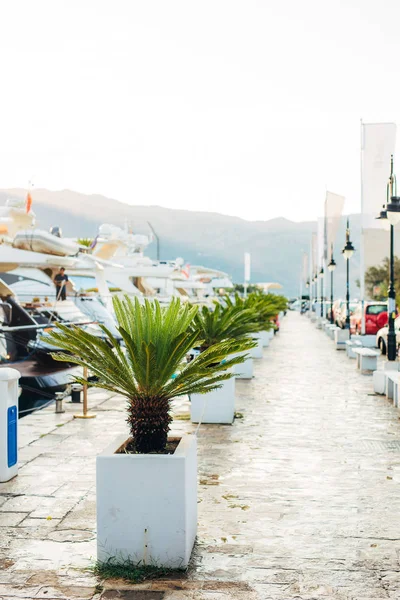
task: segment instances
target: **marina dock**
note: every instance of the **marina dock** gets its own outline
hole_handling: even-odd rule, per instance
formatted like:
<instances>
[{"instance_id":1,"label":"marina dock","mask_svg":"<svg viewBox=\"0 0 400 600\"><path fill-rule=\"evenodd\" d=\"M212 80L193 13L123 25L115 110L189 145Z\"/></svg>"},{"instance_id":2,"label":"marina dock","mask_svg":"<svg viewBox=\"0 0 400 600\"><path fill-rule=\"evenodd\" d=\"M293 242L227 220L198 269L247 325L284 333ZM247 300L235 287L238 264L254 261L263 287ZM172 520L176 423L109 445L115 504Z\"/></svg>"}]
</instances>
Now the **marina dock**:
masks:
<instances>
[{"instance_id":1,"label":"marina dock","mask_svg":"<svg viewBox=\"0 0 400 600\"><path fill-rule=\"evenodd\" d=\"M89 409L97 418L84 421L72 417L82 406L64 402L64 414L55 414L53 405L19 420L20 469L18 477L0 486L0 598L94 599L236 600L361 600L399 597L400 579L399 553L400 549L400 427L399 412L384 397L372 394L372 378L361 375L343 353L335 351L330 340L301 315L289 313L263 358L255 362L255 379L236 382L237 418L232 426L202 425L198 432L199 454L199 532L193 560L187 574L133 585L119 580L102 582L89 571L96 555L95 458L117 434L125 433L125 399L92 389L89 394ZM177 402L172 432L194 432L196 428L188 419L188 400Z\"/></svg>"}]
</instances>

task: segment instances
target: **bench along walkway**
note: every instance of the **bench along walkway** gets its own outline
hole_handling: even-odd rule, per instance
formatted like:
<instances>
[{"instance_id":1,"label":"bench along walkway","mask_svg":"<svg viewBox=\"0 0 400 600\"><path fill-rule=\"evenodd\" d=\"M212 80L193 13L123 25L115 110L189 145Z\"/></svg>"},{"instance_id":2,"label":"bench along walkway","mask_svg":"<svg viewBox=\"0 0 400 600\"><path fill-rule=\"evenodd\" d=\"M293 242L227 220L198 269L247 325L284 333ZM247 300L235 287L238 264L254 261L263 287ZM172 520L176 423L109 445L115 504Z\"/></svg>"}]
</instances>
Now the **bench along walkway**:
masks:
<instances>
[{"instance_id":1,"label":"bench along walkway","mask_svg":"<svg viewBox=\"0 0 400 600\"><path fill-rule=\"evenodd\" d=\"M362 372L372 372L377 369L378 359L381 353L371 348L361 347L356 347L352 349L357 359L357 368Z\"/></svg>"},{"instance_id":2,"label":"bench along walkway","mask_svg":"<svg viewBox=\"0 0 400 600\"><path fill-rule=\"evenodd\" d=\"M60 416L48 409L21 422L21 437L23 466L17 479L0 487L0 598L94 598L135 600L132 590L154 591L148 598L162 600L375 600L400 597L400 423L397 410L385 396L372 396L372 376L362 376L344 352L336 352L331 340L304 317L291 313L282 322L282 329L255 365L255 379L237 382L237 411L242 413L232 426L202 425L199 435L199 536L193 566L186 576L146 583L133 587L117 581L104 584L83 570L95 555L95 533L94 458L117 435L125 430L124 399L93 393L89 401L98 418L87 421L72 421L72 407ZM179 419L174 424L175 431L193 429L188 421ZM176 407L179 414L188 415L188 406L185 402ZM121 590L114 593L106 587Z\"/></svg>"}]
</instances>

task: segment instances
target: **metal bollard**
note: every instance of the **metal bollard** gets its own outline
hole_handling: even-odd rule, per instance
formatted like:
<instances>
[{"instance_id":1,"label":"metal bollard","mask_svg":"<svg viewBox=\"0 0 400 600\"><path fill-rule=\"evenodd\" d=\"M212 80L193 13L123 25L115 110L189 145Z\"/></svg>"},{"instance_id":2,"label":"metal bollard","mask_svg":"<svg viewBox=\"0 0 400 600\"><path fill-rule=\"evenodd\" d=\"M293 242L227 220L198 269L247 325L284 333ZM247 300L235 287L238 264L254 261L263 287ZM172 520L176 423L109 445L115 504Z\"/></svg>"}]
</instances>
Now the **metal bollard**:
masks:
<instances>
[{"instance_id":1,"label":"metal bollard","mask_svg":"<svg viewBox=\"0 0 400 600\"><path fill-rule=\"evenodd\" d=\"M59 414L65 412L65 410L63 410L63 400L64 396L63 392L56 392L55 397L55 413Z\"/></svg>"},{"instance_id":2,"label":"metal bollard","mask_svg":"<svg viewBox=\"0 0 400 600\"><path fill-rule=\"evenodd\" d=\"M81 399L82 385L78 384L73 384L71 387L71 402L74 403L81 403Z\"/></svg>"}]
</instances>

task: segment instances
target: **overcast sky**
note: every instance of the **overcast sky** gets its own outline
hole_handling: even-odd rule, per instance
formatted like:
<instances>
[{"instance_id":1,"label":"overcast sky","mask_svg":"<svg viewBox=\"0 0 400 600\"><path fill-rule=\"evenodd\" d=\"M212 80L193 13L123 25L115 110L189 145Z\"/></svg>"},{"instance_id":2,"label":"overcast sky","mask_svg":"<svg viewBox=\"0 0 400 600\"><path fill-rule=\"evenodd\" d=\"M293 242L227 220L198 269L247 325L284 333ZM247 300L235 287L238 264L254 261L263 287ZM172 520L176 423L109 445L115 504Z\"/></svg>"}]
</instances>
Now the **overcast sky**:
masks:
<instances>
[{"instance_id":1,"label":"overcast sky","mask_svg":"<svg viewBox=\"0 0 400 600\"><path fill-rule=\"evenodd\" d=\"M400 120L399 40L400 0L139 0L1 0L0 5L0 187L26 186L33 177L34 186L104 194L132 204L155 204L177 208L211 210L252 219L267 219L280 216L302 221L322 214L325 188L346 196L346 211L359 211L359 172L360 118L367 122Z\"/></svg>"}]
</instances>

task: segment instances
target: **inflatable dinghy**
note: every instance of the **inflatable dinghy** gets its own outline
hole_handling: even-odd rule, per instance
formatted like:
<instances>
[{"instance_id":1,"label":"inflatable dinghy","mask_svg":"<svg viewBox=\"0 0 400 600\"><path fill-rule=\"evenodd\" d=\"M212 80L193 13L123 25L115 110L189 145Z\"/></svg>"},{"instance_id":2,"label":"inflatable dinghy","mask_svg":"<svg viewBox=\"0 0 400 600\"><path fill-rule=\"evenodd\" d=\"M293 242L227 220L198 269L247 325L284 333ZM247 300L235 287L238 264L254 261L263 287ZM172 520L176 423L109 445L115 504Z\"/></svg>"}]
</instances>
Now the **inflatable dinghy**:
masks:
<instances>
[{"instance_id":1,"label":"inflatable dinghy","mask_svg":"<svg viewBox=\"0 0 400 600\"><path fill-rule=\"evenodd\" d=\"M76 255L79 250L79 245L71 240L58 237L46 231L38 229L19 231L15 236L13 243L15 248L59 256L69 256Z\"/></svg>"}]
</instances>

